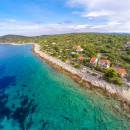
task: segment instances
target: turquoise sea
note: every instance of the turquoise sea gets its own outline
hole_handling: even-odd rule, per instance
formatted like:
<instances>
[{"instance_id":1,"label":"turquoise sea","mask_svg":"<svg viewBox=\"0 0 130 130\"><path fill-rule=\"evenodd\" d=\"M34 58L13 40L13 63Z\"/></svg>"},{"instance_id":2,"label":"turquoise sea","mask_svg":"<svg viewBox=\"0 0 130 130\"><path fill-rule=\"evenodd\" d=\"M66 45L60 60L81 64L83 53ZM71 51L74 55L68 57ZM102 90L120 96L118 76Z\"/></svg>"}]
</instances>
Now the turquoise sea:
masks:
<instances>
[{"instance_id":1,"label":"turquoise sea","mask_svg":"<svg viewBox=\"0 0 130 130\"><path fill-rule=\"evenodd\" d=\"M115 99L106 98L100 94L90 90L85 90L68 77L58 72L49 66L39 58L33 54L32 49L32 45L15 46L11 45L0 45L0 130L130 130L130 120L121 113L117 112L114 108L118 108L119 110L120 103L114 100Z\"/></svg>"}]
</instances>

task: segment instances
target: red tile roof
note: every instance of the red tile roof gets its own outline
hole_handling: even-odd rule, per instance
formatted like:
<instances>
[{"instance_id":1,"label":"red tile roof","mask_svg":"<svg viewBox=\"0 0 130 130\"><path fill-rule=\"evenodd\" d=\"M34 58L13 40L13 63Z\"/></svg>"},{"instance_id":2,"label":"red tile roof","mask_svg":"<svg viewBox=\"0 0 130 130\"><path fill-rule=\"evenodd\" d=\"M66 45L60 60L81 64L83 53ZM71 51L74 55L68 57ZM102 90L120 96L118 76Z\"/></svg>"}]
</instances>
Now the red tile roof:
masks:
<instances>
[{"instance_id":1,"label":"red tile roof","mask_svg":"<svg viewBox=\"0 0 130 130\"><path fill-rule=\"evenodd\" d=\"M120 75L124 74L123 75L127 74L126 69L122 68L118 68L120 69L117 69L117 71Z\"/></svg>"},{"instance_id":2,"label":"red tile roof","mask_svg":"<svg viewBox=\"0 0 130 130\"><path fill-rule=\"evenodd\" d=\"M118 67L114 67L114 68L120 76L124 77L127 73L126 69L124 68Z\"/></svg>"},{"instance_id":3,"label":"red tile roof","mask_svg":"<svg viewBox=\"0 0 130 130\"><path fill-rule=\"evenodd\" d=\"M92 57L90 61L90 63L92 63L96 62L97 58L98 57Z\"/></svg>"},{"instance_id":4,"label":"red tile roof","mask_svg":"<svg viewBox=\"0 0 130 130\"><path fill-rule=\"evenodd\" d=\"M82 56L80 56L79 59L81 61L83 61L85 58Z\"/></svg>"}]
</instances>

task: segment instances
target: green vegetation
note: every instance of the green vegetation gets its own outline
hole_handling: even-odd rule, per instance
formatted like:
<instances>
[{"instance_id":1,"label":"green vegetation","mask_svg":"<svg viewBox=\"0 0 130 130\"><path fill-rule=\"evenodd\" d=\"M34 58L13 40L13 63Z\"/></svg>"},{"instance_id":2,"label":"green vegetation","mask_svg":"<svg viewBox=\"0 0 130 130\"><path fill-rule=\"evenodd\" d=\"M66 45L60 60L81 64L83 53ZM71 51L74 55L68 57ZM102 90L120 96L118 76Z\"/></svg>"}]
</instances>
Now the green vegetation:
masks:
<instances>
[{"instance_id":1,"label":"green vegetation","mask_svg":"<svg viewBox=\"0 0 130 130\"><path fill-rule=\"evenodd\" d=\"M106 70L104 76L106 80L110 82L115 84L122 85L122 80L119 75L114 69L110 68Z\"/></svg>"},{"instance_id":2,"label":"green vegetation","mask_svg":"<svg viewBox=\"0 0 130 130\"><path fill-rule=\"evenodd\" d=\"M130 72L130 64L129 66L130 60L130 47L127 47L126 45L130 40L130 36L125 35L107 34L68 34L64 35L46 36L41 37L37 37L35 40L35 42L39 43L42 47L43 50L47 52L47 53L60 59L64 61L64 59L67 59L73 62L77 63L78 61L77 59L79 55L83 55L85 57L85 61L87 62L83 62L80 64L86 65L89 63L90 59L92 56L96 56L99 52L100 53L109 60L110 60L113 65L117 65L121 66L125 68ZM83 52L79 54L74 54L72 57L71 54L73 52L75 52L74 46L77 46L75 45L80 45L84 50Z\"/></svg>"}]
</instances>

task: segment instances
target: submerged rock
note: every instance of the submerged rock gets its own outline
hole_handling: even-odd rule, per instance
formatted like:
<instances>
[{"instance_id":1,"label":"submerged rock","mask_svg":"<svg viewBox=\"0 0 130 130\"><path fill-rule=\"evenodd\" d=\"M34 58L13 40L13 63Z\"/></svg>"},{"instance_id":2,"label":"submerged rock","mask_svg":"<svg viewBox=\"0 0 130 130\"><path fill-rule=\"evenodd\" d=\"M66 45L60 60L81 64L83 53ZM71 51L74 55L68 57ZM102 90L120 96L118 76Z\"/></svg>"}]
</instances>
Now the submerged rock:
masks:
<instances>
[{"instance_id":1,"label":"submerged rock","mask_svg":"<svg viewBox=\"0 0 130 130\"><path fill-rule=\"evenodd\" d=\"M31 116L31 114L35 112L37 106L38 105L34 104L34 100L28 100L30 99L26 96L24 96L24 97L21 101L21 106L17 108L16 109L13 113L12 116L12 118L18 122L20 126L21 129L24 130L26 128L25 123L25 122L27 118L27 117ZM30 126L31 128L31 121L29 125L28 123L27 126L28 128Z\"/></svg>"},{"instance_id":2,"label":"submerged rock","mask_svg":"<svg viewBox=\"0 0 130 130\"><path fill-rule=\"evenodd\" d=\"M3 91L9 87L11 85L15 85L16 83L16 77L14 76L6 76L2 78L0 78L0 89Z\"/></svg>"}]
</instances>

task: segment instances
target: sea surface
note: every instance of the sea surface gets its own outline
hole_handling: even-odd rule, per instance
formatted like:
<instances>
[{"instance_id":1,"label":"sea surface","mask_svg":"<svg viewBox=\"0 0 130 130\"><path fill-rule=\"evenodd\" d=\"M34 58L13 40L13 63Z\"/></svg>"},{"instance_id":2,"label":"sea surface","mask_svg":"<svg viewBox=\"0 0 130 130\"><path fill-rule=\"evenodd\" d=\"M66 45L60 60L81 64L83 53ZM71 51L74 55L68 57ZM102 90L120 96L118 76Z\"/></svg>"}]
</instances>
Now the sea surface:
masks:
<instances>
[{"instance_id":1,"label":"sea surface","mask_svg":"<svg viewBox=\"0 0 130 130\"><path fill-rule=\"evenodd\" d=\"M24 45L20 46L8 45L0 45L0 130L130 130L130 120L125 116L123 112L117 112L116 110L120 111L120 103L113 99L107 98L98 93L94 91L88 90L83 89L76 83L68 77L58 72L49 66L32 52L32 45Z\"/></svg>"}]
</instances>

